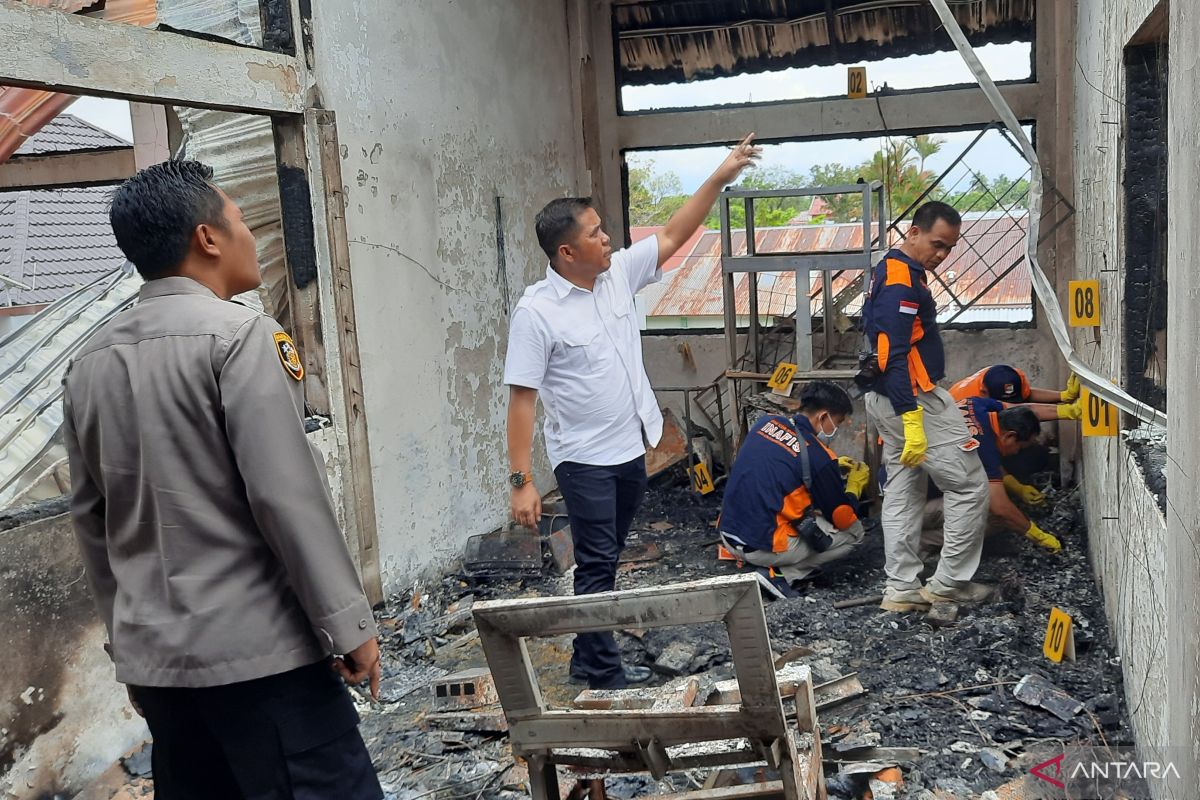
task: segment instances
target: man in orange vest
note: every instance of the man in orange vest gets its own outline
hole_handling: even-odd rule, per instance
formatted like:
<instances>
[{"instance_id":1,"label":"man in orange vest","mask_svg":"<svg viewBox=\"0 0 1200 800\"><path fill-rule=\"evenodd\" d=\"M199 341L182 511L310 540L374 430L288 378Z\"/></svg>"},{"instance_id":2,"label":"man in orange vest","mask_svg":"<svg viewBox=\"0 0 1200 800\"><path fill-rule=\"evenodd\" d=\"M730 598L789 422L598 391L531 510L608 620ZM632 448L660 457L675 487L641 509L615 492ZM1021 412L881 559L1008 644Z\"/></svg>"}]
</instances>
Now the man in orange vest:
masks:
<instances>
[{"instance_id":1,"label":"man in orange vest","mask_svg":"<svg viewBox=\"0 0 1200 800\"><path fill-rule=\"evenodd\" d=\"M928 287L927 271L938 268L961 238L961 217L949 204L931 201L918 208L901 246L891 249L872 272L863 311L864 331L875 356L868 365L872 374L863 377L866 410L884 440L883 459L887 474L881 519L884 534L886 583L880 608L892 611L926 610L932 602L980 602L992 597L992 588L971 581L979 565L988 500L988 480L974 450L976 446L951 395L937 383L945 378L945 354L937 323L937 306ZM945 491L945 544L935 573L923 586L919 575L924 567L918 553L925 497L926 474Z\"/></svg>"},{"instance_id":2,"label":"man in orange vest","mask_svg":"<svg viewBox=\"0 0 1200 800\"><path fill-rule=\"evenodd\" d=\"M988 398L1011 404L1035 403L1040 404L1054 404L1067 407L1059 409L1059 419L1081 419L1081 414L1076 403L1080 396L1081 389L1078 377L1073 372L1069 377L1066 389L1061 391L1057 390L1032 387L1024 371L1005 363L986 367L954 384L949 391L957 402L973 397Z\"/></svg>"}]
</instances>

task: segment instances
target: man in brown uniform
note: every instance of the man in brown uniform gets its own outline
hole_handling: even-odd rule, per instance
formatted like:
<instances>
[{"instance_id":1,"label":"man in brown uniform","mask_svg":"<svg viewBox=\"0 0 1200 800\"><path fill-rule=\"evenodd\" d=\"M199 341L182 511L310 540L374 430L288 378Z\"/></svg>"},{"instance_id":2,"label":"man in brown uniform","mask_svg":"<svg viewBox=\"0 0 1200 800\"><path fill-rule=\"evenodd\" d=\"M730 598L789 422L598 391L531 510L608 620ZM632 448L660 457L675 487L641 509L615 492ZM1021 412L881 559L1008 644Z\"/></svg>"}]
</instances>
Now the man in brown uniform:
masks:
<instances>
[{"instance_id":1,"label":"man in brown uniform","mask_svg":"<svg viewBox=\"0 0 1200 800\"><path fill-rule=\"evenodd\" d=\"M376 625L339 529L320 457L305 436L301 362L289 336L270 318L228 299L260 285L254 239L236 205L211 183L211 168L187 161L160 164L141 171L115 191L110 215L117 243L146 280L138 304L103 327L76 355L65 382L64 427L73 484L72 514L91 590L108 633L117 680L128 685L133 705L146 719L154 740L153 769L157 798L326 799L376 800L383 795L357 727L358 717L337 673L352 683L368 680L377 697L380 672Z\"/></svg>"}]
</instances>

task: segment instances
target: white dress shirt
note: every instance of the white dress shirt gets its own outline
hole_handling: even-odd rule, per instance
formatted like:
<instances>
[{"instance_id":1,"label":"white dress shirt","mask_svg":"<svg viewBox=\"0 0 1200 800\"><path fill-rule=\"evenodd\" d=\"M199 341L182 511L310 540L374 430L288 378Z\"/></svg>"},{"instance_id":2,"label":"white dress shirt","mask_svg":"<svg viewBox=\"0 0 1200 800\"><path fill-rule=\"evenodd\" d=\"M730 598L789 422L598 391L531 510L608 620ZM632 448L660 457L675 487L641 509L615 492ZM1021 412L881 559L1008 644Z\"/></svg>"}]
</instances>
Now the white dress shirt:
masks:
<instances>
[{"instance_id":1,"label":"white dress shirt","mask_svg":"<svg viewBox=\"0 0 1200 800\"><path fill-rule=\"evenodd\" d=\"M548 266L545 278L527 288L512 315L503 383L537 390L545 413L544 434L552 467L567 461L597 466L611 466L626 463L645 453L646 444L657 446L662 434L663 419L644 367L634 293L660 278L657 237L651 236L611 256L611 268L597 278L592 291L575 286Z\"/></svg>"}]
</instances>

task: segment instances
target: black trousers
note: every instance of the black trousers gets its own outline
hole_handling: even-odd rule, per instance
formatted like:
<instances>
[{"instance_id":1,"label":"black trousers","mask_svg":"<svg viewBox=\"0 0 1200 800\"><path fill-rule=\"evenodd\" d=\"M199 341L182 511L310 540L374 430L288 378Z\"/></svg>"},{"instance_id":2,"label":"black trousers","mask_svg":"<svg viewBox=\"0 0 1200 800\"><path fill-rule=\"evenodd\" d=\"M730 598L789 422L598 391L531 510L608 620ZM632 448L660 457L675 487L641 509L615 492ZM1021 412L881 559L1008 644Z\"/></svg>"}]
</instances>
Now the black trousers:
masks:
<instances>
[{"instance_id":1,"label":"black trousers","mask_svg":"<svg viewBox=\"0 0 1200 800\"><path fill-rule=\"evenodd\" d=\"M223 686L199 688L130 687L142 709L153 738L152 763L156 800L379 800L384 796L358 728L358 717L346 689L326 660L281 674Z\"/></svg>"},{"instance_id":2,"label":"black trousers","mask_svg":"<svg viewBox=\"0 0 1200 800\"><path fill-rule=\"evenodd\" d=\"M574 547L576 566L574 577L574 592L577 596L614 590L618 560L634 516L643 499L647 481L644 455L631 461L617 466L595 466L563 461L554 471L566 504ZM626 684L619 650L611 632L576 634L571 665L572 673L585 678L590 688L623 688Z\"/></svg>"}]
</instances>

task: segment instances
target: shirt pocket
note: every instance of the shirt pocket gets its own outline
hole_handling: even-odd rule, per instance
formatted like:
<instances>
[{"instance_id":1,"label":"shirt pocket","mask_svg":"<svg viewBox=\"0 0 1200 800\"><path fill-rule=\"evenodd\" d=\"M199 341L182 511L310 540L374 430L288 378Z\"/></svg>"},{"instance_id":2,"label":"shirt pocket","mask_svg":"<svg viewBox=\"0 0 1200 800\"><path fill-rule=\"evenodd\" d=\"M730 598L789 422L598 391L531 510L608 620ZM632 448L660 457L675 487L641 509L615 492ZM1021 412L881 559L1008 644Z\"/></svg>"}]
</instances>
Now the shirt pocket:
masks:
<instances>
[{"instance_id":1,"label":"shirt pocket","mask_svg":"<svg viewBox=\"0 0 1200 800\"><path fill-rule=\"evenodd\" d=\"M612 316L616 319L623 319L628 317L632 312L634 308L634 300L633 295L627 292L619 291L614 287L610 292L610 306Z\"/></svg>"},{"instance_id":2,"label":"shirt pocket","mask_svg":"<svg viewBox=\"0 0 1200 800\"><path fill-rule=\"evenodd\" d=\"M560 367L563 372L572 375L587 375L600 371L603 362L601 330L599 326L587 326L564 332L561 339L560 356Z\"/></svg>"}]
</instances>

